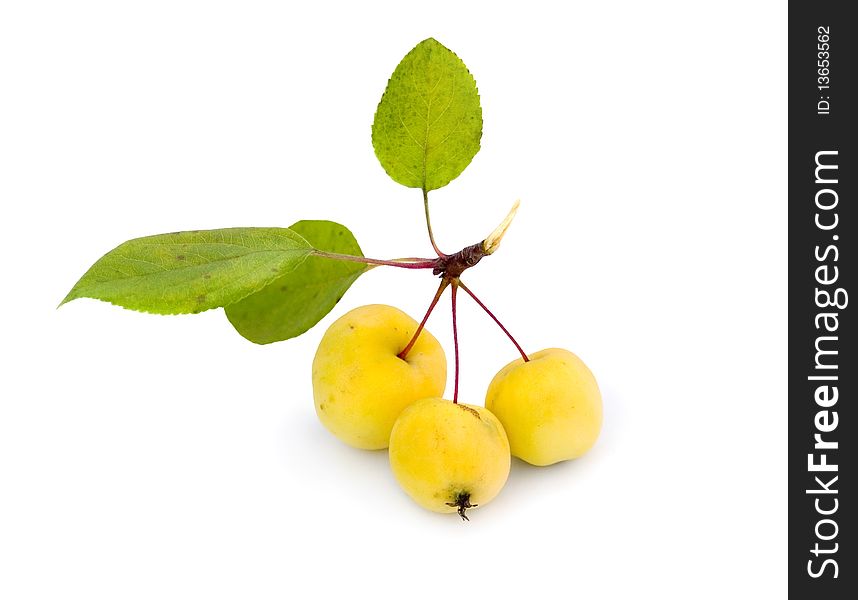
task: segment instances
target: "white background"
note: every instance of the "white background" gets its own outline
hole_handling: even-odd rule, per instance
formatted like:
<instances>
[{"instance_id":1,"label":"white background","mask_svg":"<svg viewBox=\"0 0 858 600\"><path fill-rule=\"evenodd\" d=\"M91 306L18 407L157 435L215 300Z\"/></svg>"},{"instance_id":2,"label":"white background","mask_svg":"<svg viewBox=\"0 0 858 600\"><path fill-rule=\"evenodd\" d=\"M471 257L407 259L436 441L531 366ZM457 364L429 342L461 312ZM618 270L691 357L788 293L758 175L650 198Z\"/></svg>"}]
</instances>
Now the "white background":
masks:
<instances>
[{"instance_id":1,"label":"white background","mask_svg":"<svg viewBox=\"0 0 858 600\"><path fill-rule=\"evenodd\" d=\"M9 2L0 9L0 187L3 269L0 416L0 597L65 598L505 597L513 592L546 598L772 598L786 596L786 2L386 3L197 3L171 2ZM457 52L478 79L484 114L482 150L461 177L431 197L438 244L451 251L481 240L519 197L523 205L501 249L465 278L530 351L561 345L579 354L596 374L604 395L605 425L597 447L582 460L539 469L514 461L508 484L494 502L473 512L470 523L421 510L399 490L383 453L352 450L325 431L313 413L310 362L325 327L346 310L365 303L389 303L419 318L437 285L426 273L378 269L364 276L319 326L297 340L257 347L235 334L220 310L188 317L156 317L85 299L54 309L85 269L106 251L128 238L175 230L237 226L285 226L304 218L334 219L351 227L369 257L429 255L419 194L387 178L371 151L370 123L387 79L404 53L430 35ZM517 354L498 329L461 295L462 400L480 404L493 373ZM452 353L448 295L428 327Z\"/></svg>"}]
</instances>

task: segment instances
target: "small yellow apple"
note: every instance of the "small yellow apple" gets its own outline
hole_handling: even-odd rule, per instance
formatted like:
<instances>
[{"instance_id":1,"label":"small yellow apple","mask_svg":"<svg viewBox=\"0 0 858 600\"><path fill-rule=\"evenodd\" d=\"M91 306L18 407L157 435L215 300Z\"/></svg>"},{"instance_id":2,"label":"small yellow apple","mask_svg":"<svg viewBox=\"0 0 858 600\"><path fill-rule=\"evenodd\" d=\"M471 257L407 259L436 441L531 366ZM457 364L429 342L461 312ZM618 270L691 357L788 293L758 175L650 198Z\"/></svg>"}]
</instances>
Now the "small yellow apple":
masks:
<instances>
[{"instance_id":1,"label":"small yellow apple","mask_svg":"<svg viewBox=\"0 0 858 600\"><path fill-rule=\"evenodd\" d=\"M316 412L320 420L336 437L355 447L365 449L382 449L388 446L391 429L400 412L414 400L442 395L446 384L446 357L440 343L425 328L404 360L398 357L416 331L418 323L404 312L391 306L377 304L359 307L347 313L332 324L322 338L313 361L312 380Z\"/></svg>"},{"instance_id":2,"label":"small yellow apple","mask_svg":"<svg viewBox=\"0 0 858 600\"><path fill-rule=\"evenodd\" d=\"M464 519L466 509L487 504L498 494L506 482L510 468L509 443L503 427L496 417L484 407L458 404L439 398L429 398L416 401L403 410L396 422L391 433L389 455L391 467L399 484L410 497L421 506L429 510L442 513L458 512Z\"/></svg>"},{"instance_id":3,"label":"small yellow apple","mask_svg":"<svg viewBox=\"0 0 858 600\"><path fill-rule=\"evenodd\" d=\"M488 388L485 404L500 420L508 434L512 455L534 465L543 466L580 457L596 443L602 424L602 399L596 380L586 365L572 351L556 348L550 348L531 354L527 363L521 357L511 362L497 373Z\"/></svg>"}]
</instances>

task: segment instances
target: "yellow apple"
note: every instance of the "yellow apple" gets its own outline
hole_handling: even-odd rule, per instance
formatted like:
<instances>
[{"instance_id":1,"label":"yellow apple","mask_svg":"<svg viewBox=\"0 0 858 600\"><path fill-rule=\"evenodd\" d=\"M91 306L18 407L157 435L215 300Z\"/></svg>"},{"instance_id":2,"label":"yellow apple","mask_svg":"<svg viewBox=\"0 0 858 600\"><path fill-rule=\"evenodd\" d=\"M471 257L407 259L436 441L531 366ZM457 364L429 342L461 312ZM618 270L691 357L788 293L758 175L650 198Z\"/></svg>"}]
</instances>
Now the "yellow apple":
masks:
<instances>
[{"instance_id":1,"label":"yellow apple","mask_svg":"<svg viewBox=\"0 0 858 600\"><path fill-rule=\"evenodd\" d=\"M498 494L506 482L510 468L510 456L509 443L503 427L496 417L484 407L458 404L439 398L427 398L412 403L400 414L391 433L389 455L391 468L399 484L410 497L421 506L429 510L442 513L458 512L466 520L465 509L485 505Z\"/></svg>"},{"instance_id":2,"label":"yellow apple","mask_svg":"<svg viewBox=\"0 0 858 600\"><path fill-rule=\"evenodd\" d=\"M322 338L313 361L312 380L316 412L320 420L336 437L355 447L365 449L382 449L387 447L394 422L404 408L417 399L442 395L446 384L446 357L440 344L425 328L404 360L398 357L417 329L418 323L402 311L390 306L377 304L359 307L347 313L332 324Z\"/></svg>"},{"instance_id":3,"label":"yellow apple","mask_svg":"<svg viewBox=\"0 0 858 600\"><path fill-rule=\"evenodd\" d=\"M531 354L527 363L521 357L511 362L497 373L488 388L485 404L503 424L509 438L512 455L534 465L543 466L580 457L596 443L602 424L602 401L597 382L588 367L573 352L557 348L550 348Z\"/></svg>"}]
</instances>

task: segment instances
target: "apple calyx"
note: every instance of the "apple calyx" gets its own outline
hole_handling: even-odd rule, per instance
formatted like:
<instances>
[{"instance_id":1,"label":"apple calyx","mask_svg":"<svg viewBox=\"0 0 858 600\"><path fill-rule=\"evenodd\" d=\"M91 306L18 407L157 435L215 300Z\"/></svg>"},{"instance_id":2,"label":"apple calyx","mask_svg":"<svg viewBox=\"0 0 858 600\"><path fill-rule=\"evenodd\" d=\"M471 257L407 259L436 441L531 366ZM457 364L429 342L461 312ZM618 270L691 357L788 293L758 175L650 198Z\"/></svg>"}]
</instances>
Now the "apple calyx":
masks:
<instances>
[{"instance_id":1,"label":"apple calyx","mask_svg":"<svg viewBox=\"0 0 858 600\"><path fill-rule=\"evenodd\" d=\"M457 492L455 496L455 502L446 502L446 506L457 507L457 514L465 521L469 521L469 519L465 512L469 508L474 508L478 506L477 504L470 504L470 492Z\"/></svg>"}]
</instances>

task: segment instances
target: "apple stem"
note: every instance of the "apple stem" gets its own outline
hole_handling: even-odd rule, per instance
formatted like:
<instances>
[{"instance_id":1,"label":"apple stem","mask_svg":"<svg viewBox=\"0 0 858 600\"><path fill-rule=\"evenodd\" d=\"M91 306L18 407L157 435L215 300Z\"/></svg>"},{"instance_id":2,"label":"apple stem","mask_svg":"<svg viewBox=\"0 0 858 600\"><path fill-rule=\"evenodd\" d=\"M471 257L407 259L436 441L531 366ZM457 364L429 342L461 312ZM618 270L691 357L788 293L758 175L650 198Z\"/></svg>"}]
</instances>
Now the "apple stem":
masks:
<instances>
[{"instance_id":1,"label":"apple stem","mask_svg":"<svg viewBox=\"0 0 858 600\"><path fill-rule=\"evenodd\" d=\"M435 294L431 303L416 331L406 346L398 355L400 359L404 360L411 349L416 342L426 323L429 317L439 300L444 291L450 282L446 279L442 279L440 286Z\"/></svg>"},{"instance_id":2,"label":"apple stem","mask_svg":"<svg viewBox=\"0 0 858 600\"><path fill-rule=\"evenodd\" d=\"M428 192L425 188L422 190L423 194L425 218L429 237L432 246L439 258L443 258L447 255L440 250L435 241L430 219L428 197Z\"/></svg>"},{"instance_id":3,"label":"apple stem","mask_svg":"<svg viewBox=\"0 0 858 600\"><path fill-rule=\"evenodd\" d=\"M457 319L456 301L457 293L457 289L459 284L457 280L453 280L452 283L451 293L452 301L452 322L453 332L455 369L454 382L454 389L453 402L455 405L458 401L459 379L459 349L458 342Z\"/></svg>"},{"instance_id":4,"label":"apple stem","mask_svg":"<svg viewBox=\"0 0 858 600\"><path fill-rule=\"evenodd\" d=\"M522 356L524 362L528 362L529 358L528 357L521 347L510 333L499 320L477 297L463 282L459 281L458 284L494 321L501 329L515 346Z\"/></svg>"},{"instance_id":5,"label":"apple stem","mask_svg":"<svg viewBox=\"0 0 858 600\"><path fill-rule=\"evenodd\" d=\"M319 250L313 250L312 255L330 259L345 261L356 262L372 265L376 265L391 266L410 269L428 269L437 267L437 259L405 259L383 260L369 258L358 256L328 252Z\"/></svg>"}]
</instances>

